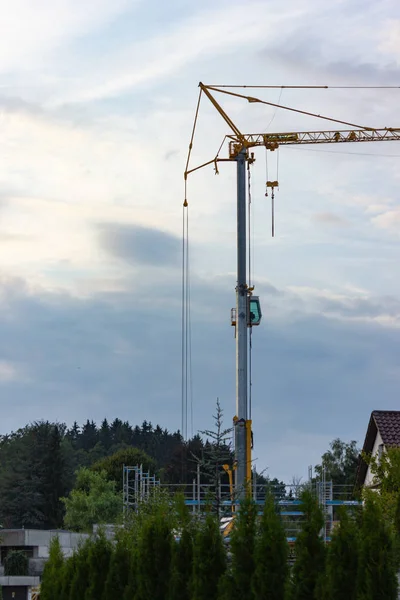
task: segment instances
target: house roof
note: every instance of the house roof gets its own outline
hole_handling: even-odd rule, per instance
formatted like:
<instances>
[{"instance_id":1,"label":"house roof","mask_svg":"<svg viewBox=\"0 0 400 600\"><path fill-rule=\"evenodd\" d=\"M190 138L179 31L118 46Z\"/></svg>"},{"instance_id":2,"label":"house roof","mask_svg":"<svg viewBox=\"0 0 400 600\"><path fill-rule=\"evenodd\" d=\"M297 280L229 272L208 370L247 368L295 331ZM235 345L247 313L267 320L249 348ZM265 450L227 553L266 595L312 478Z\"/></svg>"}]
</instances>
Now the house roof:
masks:
<instances>
[{"instance_id":1,"label":"house roof","mask_svg":"<svg viewBox=\"0 0 400 600\"><path fill-rule=\"evenodd\" d=\"M378 430L385 446L400 446L400 411L373 411L371 414L364 443L362 452L369 455L372 451ZM357 475L357 485L363 485L367 472L367 465L364 460L360 457Z\"/></svg>"}]
</instances>

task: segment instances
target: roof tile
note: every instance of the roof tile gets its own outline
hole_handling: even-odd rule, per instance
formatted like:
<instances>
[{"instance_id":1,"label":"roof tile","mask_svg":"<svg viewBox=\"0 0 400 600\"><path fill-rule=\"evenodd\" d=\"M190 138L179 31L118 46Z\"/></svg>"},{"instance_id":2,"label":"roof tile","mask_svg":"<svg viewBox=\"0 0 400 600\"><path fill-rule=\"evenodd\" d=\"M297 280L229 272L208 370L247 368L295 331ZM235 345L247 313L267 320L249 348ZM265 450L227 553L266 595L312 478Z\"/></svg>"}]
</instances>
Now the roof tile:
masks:
<instances>
[{"instance_id":1,"label":"roof tile","mask_svg":"<svg viewBox=\"0 0 400 600\"><path fill-rule=\"evenodd\" d=\"M400 411L373 411L372 415L375 421L377 427L382 438L382 441L385 446L400 446Z\"/></svg>"}]
</instances>

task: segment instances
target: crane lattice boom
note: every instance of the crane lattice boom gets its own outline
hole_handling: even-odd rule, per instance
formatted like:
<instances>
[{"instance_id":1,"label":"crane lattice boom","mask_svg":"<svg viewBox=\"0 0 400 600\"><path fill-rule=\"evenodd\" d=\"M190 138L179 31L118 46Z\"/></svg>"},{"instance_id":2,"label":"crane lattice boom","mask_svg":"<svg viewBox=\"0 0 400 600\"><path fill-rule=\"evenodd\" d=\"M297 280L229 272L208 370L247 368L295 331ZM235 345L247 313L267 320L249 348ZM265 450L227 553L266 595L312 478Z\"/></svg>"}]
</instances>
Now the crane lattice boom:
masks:
<instances>
[{"instance_id":1,"label":"crane lattice boom","mask_svg":"<svg viewBox=\"0 0 400 600\"><path fill-rule=\"evenodd\" d=\"M330 143L359 142L388 141L400 141L400 128L385 128L383 129L336 130L326 131L298 132L272 133L246 134L236 135L226 135L229 142L229 157L234 159L243 147L250 148L263 146L269 150L274 150L283 145L313 144Z\"/></svg>"}]
</instances>

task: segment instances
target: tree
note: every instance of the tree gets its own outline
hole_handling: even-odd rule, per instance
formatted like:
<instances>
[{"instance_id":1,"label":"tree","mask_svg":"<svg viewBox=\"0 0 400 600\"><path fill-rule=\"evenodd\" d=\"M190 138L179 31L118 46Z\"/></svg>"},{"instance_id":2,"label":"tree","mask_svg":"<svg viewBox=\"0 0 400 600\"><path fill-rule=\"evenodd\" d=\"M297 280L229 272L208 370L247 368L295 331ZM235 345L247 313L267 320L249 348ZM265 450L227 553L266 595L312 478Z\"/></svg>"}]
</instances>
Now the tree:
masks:
<instances>
[{"instance_id":1,"label":"tree","mask_svg":"<svg viewBox=\"0 0 400 600\"><path fill-rule=\"evenodd\" d=\"M397 600L397 590L398 586L397 575L396 555L392 530L384 518L379 500L373 492L368 492L366 497L362 518L358 587L358 600Z\"/></svg>"},{"instance_id":2,"label":"tree","mask_svg":"<svg viewBox=\"0 0 400 600\"><path fill-rule=\"evenodd\" d=\"M106 457L97 462L92 465L91 470L98 472L104 472L106 475L108 480L114 482L117 490L122 492L123 486L123 465L130 466L142 465L144 470L154 474L156 469L156 464L154 460L143 451L139 449L131 447L127 447L120 450L108 457Z\"/></svg>"},{"instance_id":3,"label":"tree","mask_svg":"<svg viewBox=\"0 0 400 600\"><path fill-rule=\"evenodd\" d=\"M7 555L4 561L4 572L5 576L27 576L29 563L28 558L25 552L21 550L11 550Z\"/></svg>"},{"instance_id":4,"label":"tree","mask_svg":"<svg viewBox=\"0 0 400 600\"><path fill-rule=\"evenodd\" d=\"M75 567L70 587L69 600L85 600L86 596L86 592L89 585L89 554L92 541L88 540L79 547L75 554Z\"/></svg>"},{"instance_id":5,"label":"tree","mask_svg":"<svg viewBox=\"0 0 400 600\"><path fill-rule=\"evenodd\" d=\"M348 443L344 442L337 437L330 443L330 449L321 456L321 464L315 466L315 471L321 479L323 468L325 468L325 480L332 481L334 485L354 485L356 480L356 476L360 450L357 448L357 442L353 440Z\"/></svg>"},{"instance_id":6,"label":"tree","mask_svg":"<svg viewBox=\"0 0 400 600\"><path fill-rule=\"evenodd\" d=\"M62 592L63 582L63 578L64 556L62 552L60 542L58 536L56 536L50 541L49 557L45 565L42 576L41 585L41 600L53 600L56 598L60 598Z\"/></svg>"},{"instance_id":7,"label":"tree","mask_svg":"<svg viewBox=\"0 0 400 600\"><path fill-rule=\"evenodd\" d=\"M220 488L223 478L227 481L223 465L232 463L231 439L232 433L232 428L224 428L223 423L223 410L217 397L216 408L216 414L213 416L215 424L215 430L205 430L200 433L208 438L203 449L201 459L194 456L193 457L200 466L201 472L211 486L212 492L210 498L214 512L219 516L221 511L221 504L223 499L220 494ZM229 499L230 495L228 492L227 496Z\"/></svg>"},{"instance_id":8,"label":"tree","mask_svg":"<svg viewBox=\"0 0 400 600\"><path fill-rule=\"evenodd\" d=\"M286 538L286 534L282 524L280 516L276 509L273 496L269 495L266 500L258 534L255 545L255 569L252 581L252 589L254 596L254 600L283 600L288 572L288 546Z\"/></svg>"},{"instance_id":9,"label":"tree","mask_svg":"<svg viewBox=\"0 0 400 600\"><path fill-rule=\"evenodd\" d=\"M95 540L93 540L90 546L88 556L88 568L89 584L86 591L85 600L101 600L108 573L112 551L111 543L106 538L103 532L101 530Z\"/></svg>"},{"instance_id":10,"label":"tree","mask_svg":"<svg viewBox=\"0 0 400 600\"><path fill-rule=\"evenodd\" d=\"M380 491L376 497L379 501L383 515L391 525L395 525L396 517L396 509L400 492L400 448L389 448L379 456L367 456L363 453L362 458L369 464L373 478L373 487Z\"/></svg>"},{"instance_id":11,"label":"tree","mask_svg":"<svg viewBox=\"0 0 400 600\"><path fill-rule=\"evenodd\" d=\"M73 555L65 560L64 565L62 571L62 584L61 589L60 600L70 600L71 587L77 566L77 555L75 552Z\"/></svg>"},{"instance_id":12,"label":"tree","mask_svg":"<svg viewBox=\"0 0 400 600\"><path fill-rule=\"evenodd\" d=\"M196 533L194 545L193 564L192 600L217 600L220 580L224 574L226 569L226 553L219 527L219 523L216 517L212 514L208 514Z\"/></svg>"},{"instance_id":13,"label":"tree","mask_svg":"<svg viewBox=\"0 0 400 600\"><path fill-rule=\"evenodd\" d=\"M191 600L191 584L193 568L193 533L191 528L186 525L181 532L179 542L172 538L171 579L169 589L169 600Z\"/></svg>"},{"instance_id":14,"label":"tree","mask_svg":"<svg viewBox=\"0 0 400 600\"><path fill-rule=\"evenodd\" d=\"M114 482L107 480L106 473L102 472L94 472L86 468L82 468L78 471L75 489L71 493L69 497L61 499L65 503L66 512L64 521L67 528L78 531L91 531L94 524L100 524L115 523L121 515L122 511L122 504L120 495L116 493Z\"/></svg>"},{"instance_id":15,"label":"tree","mask_svg":"<svg viewBox=\"0 0 400 600\"><path fill-rule=\"evenodd\" d=\"M232 591L231 598L235 598L238 600L252 600L252 593L251 584L255 566L254 557L254 549L256 530L256 525L257 507L251 499L247 498L241 502L239 510L235 515L233 529L231 535L230 545L231 557Z\"/></svg>"},{"instance_id":16,"label":"tree","mask_svg":"<svg viewBox=\"0 0 400 600\"><path fill-rule=\"evenodd\" d=\"M329 545L326 562L326 589L331 600L357 600L357 578L359 558L360 541L357 526L355 520L346 509L340 512L340 521L333 532L331 542Z\"/></svg>"},{"instance_id":17,"label":"tree","mask_svg":"<svg viewBox=\"0 0 400 600\"><path fill-rule=\"evenodd\" d=\"M171 560L171 547L172 533L168 519L164 516L163 511L159 510L144 519L139 538L137 558L137 600L163 600L167 599L170 580Z\"/></svg>"},{"instance_id":18,"label":"tree","mask_svg":"<svg viewBox=\"0 0 400 600\"><path fill-rule=\"evenodd\" d=\"M305 490L301 496L301 502L300 509L303 513L303 521L301 530L297 537L295 545L295 562L293 567L291 583L291 600L310 600L314 598L317 585L320 575L324 570L324 561L325 549L323 541L320 534L324 524L324 520L322 511L313 495L309 490Z\"/></svg>"},{"instance_id":19,"label":"tree","mask_svg":"<svg viewBox=\"0 0 400 600\"><path fill-rule=\"evenodd\" d=\"M100 600L111 600L122 599L126 588L129 582L129 576L131 560L131 555L128 546L123 540L118 540L114 550L113 550L108 571L103 594ZM131 598L133 598L133 594L132 592Z\"/></svg>"}]
</instances>

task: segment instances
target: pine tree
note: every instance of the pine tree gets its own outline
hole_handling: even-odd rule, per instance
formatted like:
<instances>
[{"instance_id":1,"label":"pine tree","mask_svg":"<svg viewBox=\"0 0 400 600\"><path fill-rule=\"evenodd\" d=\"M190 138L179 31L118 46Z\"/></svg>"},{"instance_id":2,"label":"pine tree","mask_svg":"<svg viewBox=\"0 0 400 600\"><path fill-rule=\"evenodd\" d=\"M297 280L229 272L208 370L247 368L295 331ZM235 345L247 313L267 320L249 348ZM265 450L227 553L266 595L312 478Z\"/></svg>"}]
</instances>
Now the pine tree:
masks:
<instances>
[{"instance_id":1,"label":"pine tree","mask_svg":"<svg viewBox=\"0 0 400 600\"><path fill-rule=\"evenodd\" d=\"M332 539L329 545L326 562L326 589L329 595L332 600L356 600L357 596L357 578L359 554L359 537L357 527L353 518L348 514L347 510L343 510L340 514L340 522L332 535Z\"/></svg>"},{"instance_id":2,"label":"pine tree","mask_svg":"<svg viewBox=\"0 0 400 600\"><path fill-rule=\"evenodd\" d=\"M220 580L224 575L226 568L226 553L219 527L219 522L213 515L208 514L204 522L199 528L194 541L192 595L192 600L217 600Z\"/></svg>"},{"instance_id":3,"label":"pine tree","mask_svg":"<svg viewBox=\"0 0 400 600\"><path fill-rule=\"evenodd\" d=\"M129 549L124 541L118 540L112 554L102 597L102 600L111 600L122 599L126 588L129 582L130 560L131 556L130 555Z\"/></svg>"},{"instance_id":4,"label":"pine tree","mask_svg":"<svg viewBox=\"0 0 400 600\"><path fill-rule=\"evenodd\" d=\"M287 583L288 571L288 544L286 538L286 534L279 514L276 510L273 496L269 495L266 500L258 534L255 545L255 569L252 581L252 588L254 596L254 600L283 600Z\"/></svg>"},{"instance_id":5,"label":"pine tree","mask_svg":"<svg viewBox=\"0 0 400 600\"><path fill-rule=\"evenodd\" d=\"M138 587L137 596L137 600L164 600L167 598L170 581L171 559L171 541L172 535L169 521L165 517L160 509L157 510L145 519L140 534L137 557L137 583Z\"/></svg>"},{"instance_id":6,"label":"pine tree","mask_svg":"<svg viewBox=\"0 0 400 600\"><path fill-rule=\"evenodd\" d=\"M89 583L89 553L92 542L91 540L87 540L77 551L75 554L75 567L70 588L69 600L84 600Z\"/></svg>"},{"instance_id":7,"label":"pine tree","mask_svg":"<svg viewBox=\"0 0 400 600\"><path fill-rule=\"evenodd\" d=\"M103 592L109 569L112 550L111 544L106 538L103 532L100 532L96 539L91 543L88 555L89 584L86 591L85 600L94 600L101 599Z\"/></svg>"},{"instance_id":8,"label":"pine tree","mask_svg":"<svg viewBox=\"0 0 400 600\"><path fill-rule=\"evenodd\" d=\"M191 600L191 583L193 567L193 533L190 528L186 526L182 530L179 541L172 540L171 578L169 589L169 596L170 600Z\"/></svg>"},{"instance_id":9,"label":"pine tree","mask_svg":"<svg viewBox=\"0 0 400 600\"><path fill-rule=\"evenodd\" d=\"M397 590L398 586L397 577L396 554L393 533L384 519L382 513L378 499L374 497L373 493L369 493L366 498L362 519L360 554L358 588L358 600L397 600Z\"/></svg>"},{"instance_id":10,"label":"pine tree","mask_svg":"<svg viewBox=\"0 0 400 600\"><path fill-rule=\"evenodd\" d=\"M232 590L233 594L231 597L243 600L252 600L253 596L251 585L255 567L254 552L256 529L256 525L257 507L251 499L247 498L241 503L238 512L235 517L230 543L231 559Z\"/></svg>"},{"instance_id":11,"label":"pine tree","mask_svg":"<svg viewBox=\"0 0 400 600\"><path fill-rule=\"evenodd\" d=\"M296 558L293 568L291 584L291 600L311 600L315 597L316 587L321 575L324 571L325 548L320 533L324 525L324 521L323 514L316 500L310 491L306 490L301 494L301 504L300 509L303 513L304 522L296 540L295 549Z\"/></svg>"},{"instance_id":12,"label":"pine tree","mask_svg":"<svg viewBox=\"0 0 400 600\"><path fill-rule=\"evenodd\" d=\"M63 579L64 558L58 536L56 536L51 540L49 553L49 557L45 565L42 577L41 586L41 600L53 600L56 598L60 598L62 589Z\"/></svg>"}]
</instances>

